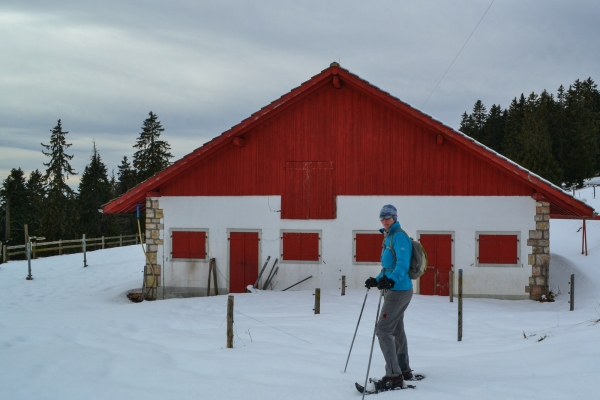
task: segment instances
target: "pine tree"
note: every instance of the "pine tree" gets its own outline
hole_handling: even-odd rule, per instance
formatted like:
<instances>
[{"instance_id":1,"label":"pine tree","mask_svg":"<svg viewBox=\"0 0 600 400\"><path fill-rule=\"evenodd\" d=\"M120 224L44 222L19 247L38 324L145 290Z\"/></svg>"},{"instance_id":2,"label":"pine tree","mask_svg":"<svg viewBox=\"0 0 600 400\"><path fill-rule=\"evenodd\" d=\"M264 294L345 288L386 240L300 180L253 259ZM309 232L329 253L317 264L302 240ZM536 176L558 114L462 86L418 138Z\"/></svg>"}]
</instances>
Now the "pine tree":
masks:
<instances>
[{"instance_id":1,"label":"pine tree","mask_svg":"<svg viewBox=\"0 0 600 400\"><path fill-rule=\"evenodd\" d=\"M524 167L550 181L558 185L561 185L562 171L552 152L552 142L549 127L551 123L550 116L554 100L545 90L540 97L532 93L525 103L522 125L521 140L521 163Z\"/></svg>"},{"instance_id":2,"label":"pine tree","mask_svg":"<svg viewBox=\"0 0 600 400\"><path fill-rule=\"evenodd\" d=\"M597 137L598 127L598 116L594 113L590 107L591 102L588 98L588 94L580 81L576 80L574 84L570 86L566 94L565 123L565 132L563 154L564 179L566 186L576 185L581 187L584 179L594 176L597 171L596 164L598 156L598 141Z\"/></svg>"},{"instance_id":3,"label":"pine tree","mask_svg":"<svg viewBox=\"0 0 600 400\"><path fill-rule=\"evenodd\" d=\"M110 201L113 197L113 193L111 185L107 175L107 169L98 152L94 142L93 151L89 164L85 168L79 186L79 194L77 198L79 220L80 226L80 233L85 233L87 237L115 236L118 232L116 217L113 215L105 215L99 212L102 205Z\"/></svg>"},{"instance_id":4,"label":"pine tree","mask_svg":"<svg viewBox=\"0 0 600 400\"><path fill-rule=\"evenodd\" d=\"M62 132L61 120L59 119L56 127L51 130L51 137L49 145L41 144L48 152L42 150L43 154L50 157L50 161L44 164L47 168L44 178L47 183L47 196L44 216L42 222L42 229L45 237L49 240L67 239L75 236L74 228L76 219L74 203L74 194L72 189L67 185L66 181L69 176L76 174L69 162L73 157L65 152L72 144L66 143L66 136L68 132Z\"/></svg>"},{"instance_id":5,"label":"pine tree","mask_svg":"<svg viewBox=\"0 0 600 400\"><path fill-rule=\"evenodd\" d=\"M25 240L24 233L24 225L28 214L27 199L27 189L23 171L19 168L13 168L0 189L0 201L2 209L2 217L4 229L4 242L11 244L23 244Z\"/></svg>"},{"instance_id":6,"label":"pine tree","mask_svg":"<svg viewBox=\"0 0 600 400\"><path fill-rule=\"evenodd\" d=\"M482 130L482 143L494 150L502 154L502 144L505 132L506 116L506 111L503 111L500 105L494 105L491 107Z\"/></svg>"},{"instance_id":7,"label":"pine tree","mask_svg":"<svg viewBox=\"0 0 600 400\"><path fill-rule=\"evenodd\" d=\"M43 174L37 169L31 173L26 184L28 200L28 216L27 220L29 233L33 236L37 236L42 234L41 225L42 227L42 221L44 214L44 208L46 195L45 188L45 182Z\"/></svg>"},{"instance_id":8,"label":"pine tree","mask_svg":"<svg viewBox=\"0 0 600 400\"><path fill-rule=\"evenodd\" d=\"M136 183L136 179L135 172L132 168L128 160L127 156L124 156L123 159L118 167L118 180L116 185L117 189L116 194L119 196L125 193L129 190L134 187Z\"/></svg>"},{"instance_id":9,"label":"pine tree","mask_svg":"<svg viewBox=\"0 0 600 400\"><path fill-rule=\"evenodd\" d=\"M461 124L459 130L467 135L480 142L483 143L483 128L485 124L487 117L487 113L486 109L481 100L477 100L474 105L472 114L463 113L462 118Z\"/></svg>"},{"instance_id":10,"label":"pine tree","mask_svg":"<svg viewBox=\"0 0 600 400\"><path fill-rule=\"evenodd\" d=\"M142 182L158 173L170 165L169 161L173 156L169 151L171 146L165 141L159 140L160 135L164 130L161 124L157 119L157 115L150 111L149 116L143 123L142 131L139 136L136 143L133 147L137 149L133 157L133 165L136 171L137 184Z\"/></svg>"},{"instance_id":11,"label":"pine tree","mask_svg":"<svg viewBox=\"0 0 600 400\"><path fill-rule=\"evenodd\" d=\"M522 121L524 116L525 98L522 93L518 101L515 97L512 101L506 113L505 131L502 143L503 155L512 160L518 163L520 162L521 154L521 135Z\"/></svg>"},{"instance_id":12,"label":"pine tree","mask_svg":"<svg viewBox=\"0 0 600 400\"><path fill-rule=\"evenodd\" d=\"M126 156L124 156L118 168L118 179L116 183L116 195L119 196L125 193L131 189L136 185L136 175L135 170L133 170ZM130 213L128 214L121 214L117 216L120 234L138 234L136 215ZM145 221L141 221L143 225Z\"/></svg>"}]
</instances>

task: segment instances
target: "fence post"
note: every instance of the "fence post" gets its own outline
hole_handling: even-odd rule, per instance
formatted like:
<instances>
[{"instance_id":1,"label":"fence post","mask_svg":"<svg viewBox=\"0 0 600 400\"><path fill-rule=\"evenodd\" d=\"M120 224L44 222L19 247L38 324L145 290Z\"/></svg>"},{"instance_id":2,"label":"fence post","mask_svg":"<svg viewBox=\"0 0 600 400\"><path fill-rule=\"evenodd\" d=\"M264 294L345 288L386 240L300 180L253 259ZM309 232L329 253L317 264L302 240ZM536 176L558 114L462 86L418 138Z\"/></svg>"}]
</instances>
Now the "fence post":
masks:
<instances>
[{"instance_id":1,"label":"fence post","mask_svg":"<svg viewBox=\"0 0 600 400\"><path fill-rule=\"evenodd\" d=\"M320 288L316 288L314 293L315 299L314 314L320 314Z\"/></svg>"},{"instance_id":2,"label":"fence post","mask_svg":"<svg viewBox=\"0 0 600 400\"><path fill-rule=\"evenodd\" d=\"M105 240L103 235L101 239L102 245L102 249L105 249Z\"/></svg>"},{"instance_id":3,"label":"fence post","mask_svg":"<svg viewBox=\"0 0 600 400\"><path fill-rule=\"evenodd\" d=\"M344 296L345 294L346 280L346 276L344 275L342 275L342 283L341 292L341 296Z\"/></svg>"},{"instance_id":4,"label":"fence post","mask_svg":"<svg viewBox=\"0 0 600 400\"><path fill-rule=\"evenodd\" d=\"M82 239L82 250L84 258L84 267L87 267L86 252L86 236L87 235L83 234Z\"/></svg>"},{"instance_id":5,"label":"fence post","mask_svg":"<svg viewBox=\"0 0 600 400\"><path fill-rule=\"evenodd\" d=\"M9 254L7 250L7 245L4 245L3 250L3 258L5 264L9 259Z\"/></svg>"},{"instance_id":6,"label":"fence post","mask_svg":"<svg viewBox=\"0 0 600 400\"><path fill-rule=\"evenodd\" d=\"M33 280L33 278L31 272L31 242L29 241L27 241L26 246L26 255L28 262L28 275L26 278L26 280Z\"/></svg>"},{"instance_id":7,"label":"fence post","mask_svg":"<svg viewBox=\"0 0 600 400\"><path fill-rule=\"evenodd\" d=\"M215 295L218 295L217 273L216 259L212 258L210 261L213 265L213 270L214 290Z\"/></svg>"},{"instance_id":8,"label":"fence post","mask_svg":"<svg viewBox=\"0 0 600 400\"><path fill-rule=\"evenodd\" d=\"M233 317L234 303L234 296L230 295L228 296L227 311L227 348L233 348L233 335L234 337L233 329L233 325L234 321Z\"/></svg>"},{"instance_id":9,"label":"fence post","mask_svg":"<svg viewBox=\"0 0 600 400\"><path fill-rule=\"evenodd\" d=\"M63 240L59 239L59 255L62 255L62 241Z\"/></svg>"},{"instance_id":10,"label":"fence post","mask_svg":"<svg viewBox=\"0 0 600 400\"><path fill-rule=\"evenodd\" d=\"M119 246L122 247L123 243L122 234L120 234L119 239L120 237Z\"/></svg>"},{"instance_id":11,"label":"fence post","mask_svg":"<svg viewBox=\"0 0 600 400\"><path fill-rule=\"evenodd\" d=\"M463 301L462 294L463 274L463 270L459 268L458 285L458 341L462 341L462 329L463 325L462 304L462 299Z\"/></svg>"},{"instance_id":12,"label":"fence post","mask_svg":"<svg viewBox=\"0 0 600 400\"><path fill-rule=\"evenodd\" d=\"M136 246L138 243L138 237L139 236L135 235L135 242Z\"/></svg>"},{"instance_id":13,"label":"fence post","mask_svg":"<svg viewBox=\"0 0 600 400\"><path fill-rule=\"evenodd\" d=\"M575 278L574 274L571 274L571 279L569 283L570 285L570 292L569 290L570 298L570 302L569 300L570 306L570 311L574 311L574 284Z\"/></svg>"}]
</instances>

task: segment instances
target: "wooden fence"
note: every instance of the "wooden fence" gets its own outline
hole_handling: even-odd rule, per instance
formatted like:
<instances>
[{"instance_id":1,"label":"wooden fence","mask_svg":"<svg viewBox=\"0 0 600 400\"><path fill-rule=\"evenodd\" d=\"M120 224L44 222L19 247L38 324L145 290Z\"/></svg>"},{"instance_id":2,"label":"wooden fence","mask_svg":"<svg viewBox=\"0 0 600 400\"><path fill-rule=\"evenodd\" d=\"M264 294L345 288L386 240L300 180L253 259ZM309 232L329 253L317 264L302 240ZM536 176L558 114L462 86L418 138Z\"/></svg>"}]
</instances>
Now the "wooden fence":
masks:
<instances>
[{"instance_id":1,"label":"wooden fence","mask_svg":"<svg viewBox=\"0 0 600 400\"><path fill-rule=\"evenodd\" d=\"M87 251L91 250L130 245L139 244L139 239L138 235L133 234L131 235L123 235L107 237L93 238L86 238L67 240L61 240L50 242L38 242L32 241L31 246L31 258L36 259L40 253L49 252L54 252L58 251L58 255L62 255L64 250L68 250L69 253L73 253L72 249L80 249L74 252L82 252L84 244ZM26 258L26 245L3 246L2 251L2 260L5 263L15 256L22 255Z\"/></svg>"}]
</instances>

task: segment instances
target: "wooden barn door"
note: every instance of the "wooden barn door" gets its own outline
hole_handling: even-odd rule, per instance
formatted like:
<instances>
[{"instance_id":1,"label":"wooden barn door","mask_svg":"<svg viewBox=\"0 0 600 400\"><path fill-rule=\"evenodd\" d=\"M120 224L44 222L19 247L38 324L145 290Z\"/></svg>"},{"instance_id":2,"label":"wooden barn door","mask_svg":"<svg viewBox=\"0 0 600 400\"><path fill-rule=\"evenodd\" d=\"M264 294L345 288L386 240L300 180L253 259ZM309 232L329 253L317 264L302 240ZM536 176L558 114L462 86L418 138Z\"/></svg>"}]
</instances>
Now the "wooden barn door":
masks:
<instances>
[{"instance_id":1,"label":"wooden barn door","mask_svg":"<svg viewBox=\"0 0 600 400\"><path fill-rule=\"evenodd\" d=\"M258 277L259 261L259 232L229 232L229 249L230 279L230 293L243 293L248 285L253 285Z\"/></svg>"},{"instance_id":2,"label":"wooden barn door","mask_svg":"<svg viewBox=\"0 0 600 400\"><path fill-rule=\"evenodd\" d=\"M427 295L449 296L449 272L452 267L452 235L448 234L421 234L419 240L427 253L428 259L428 269L420 279L420 294Z\"/></svg>"}]
</instances>

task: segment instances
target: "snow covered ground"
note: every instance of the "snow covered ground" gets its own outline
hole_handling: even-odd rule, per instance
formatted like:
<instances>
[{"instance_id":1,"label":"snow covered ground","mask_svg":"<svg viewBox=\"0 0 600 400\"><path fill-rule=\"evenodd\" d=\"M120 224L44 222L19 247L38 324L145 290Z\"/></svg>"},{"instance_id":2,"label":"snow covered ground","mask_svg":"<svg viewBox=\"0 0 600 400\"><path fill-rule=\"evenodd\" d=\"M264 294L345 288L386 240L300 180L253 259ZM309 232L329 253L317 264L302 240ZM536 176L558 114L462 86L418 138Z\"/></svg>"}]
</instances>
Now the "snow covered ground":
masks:
<instances>
[{"instance_id":1,"label":"snow covered ground","mask_svg":"<svg viewBox=\"0 0 600 400\"><path fill-rule=\"evenodd\" d=\"M371 289L346 374L343 369L366 290L351 290L343 298L338 291L321 292L321 315L313 315L313 291L261 292L235 295L235 348L226 349L226 296L131 303L125 296L128 290L140 287L144 257L139 246L89 252L87 269L80 254L32 260L33 281L26 281L27 263L20 260L0 265L0 399L128 399L132 398L173 399L360 399L353 383L365 378L379 292ZM405 317L412 367L427 377L414 390L380 393L378 398L445 399L588 399L600 397L600 221L587 223L589 256L581 256L581 221L551 221L551 289L559 294L555 303L479 299L464 299L463 342L457 342L457 302L450 303L447 297L415 295ZM376 342L370 376L383 376L383 359ZM568 282L572 273L576 274L576 311L569 312ZM600 209L590 187L576 194Z\"/></svg>"}]
</instances>

